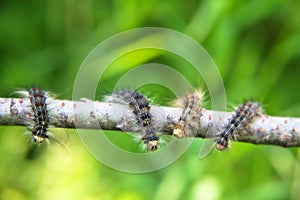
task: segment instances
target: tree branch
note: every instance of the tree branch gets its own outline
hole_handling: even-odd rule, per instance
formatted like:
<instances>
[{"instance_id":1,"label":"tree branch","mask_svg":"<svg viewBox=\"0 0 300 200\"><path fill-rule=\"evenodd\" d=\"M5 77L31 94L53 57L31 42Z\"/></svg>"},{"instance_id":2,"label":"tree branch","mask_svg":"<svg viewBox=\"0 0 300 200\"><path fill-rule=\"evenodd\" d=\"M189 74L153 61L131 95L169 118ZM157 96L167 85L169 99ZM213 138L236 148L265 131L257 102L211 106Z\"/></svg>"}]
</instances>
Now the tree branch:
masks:
<instances>
[{"instance_id":1,"label":"tree branch","mask_svg":"<svg viewBox=\"0 0 300 200\"><path fill-rule=\"evenodd\" d=\"M127 105L106 103L84 99L80 101L56 100L52 100L47 101L51 118L51 125L55 127L68 128L77 128L94 129L113 130L117 130L134 132L138 132L139 130L135 117ZM300 147L300 119L287 117L272 117L267 115L263 115L258 117L244 129L239 132L232 140L256 144L264 144L277 145L285 147ZM31 111L29 98L0 98L0 125L20 125L24 126L28 125L26 121L28 115ZM196 137L215 137L222 129L229 119L235 113L228 113L201 109L201 119L199 122ZM160 133L171 135L173 130L172 123L177 122L181 112L181 108L157 106L151 106L151 112L153 116L153 124Z\"/></svg>"}]
</instances>

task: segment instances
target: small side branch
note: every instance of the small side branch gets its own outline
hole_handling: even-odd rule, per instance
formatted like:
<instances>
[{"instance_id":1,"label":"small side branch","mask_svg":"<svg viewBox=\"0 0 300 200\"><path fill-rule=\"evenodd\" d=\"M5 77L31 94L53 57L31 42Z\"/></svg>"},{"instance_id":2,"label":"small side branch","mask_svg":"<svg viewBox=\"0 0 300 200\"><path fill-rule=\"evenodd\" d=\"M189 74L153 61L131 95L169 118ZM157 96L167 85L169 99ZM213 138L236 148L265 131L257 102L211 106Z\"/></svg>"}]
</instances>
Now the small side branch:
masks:
<instances>
[{"instance_id":1,"label":"small side branch","mask_svg":"<svg viewBox=\"0 0 300 200\"><path fill-rule=\"evenodd\" d=\"M96 101L86 100L79 101L57 100L52 100L48 102L51 115L51 125L55 127L68 128L102 129L105 130L117 130L135 132L139 131L136 124L136 120L128 106L120 104L105 103ZM258 144L265 144L276 145L286 147L300 147L300 119L287 117L272 117L267 115L263 115L257 118L245 128L235 135L233 140L236 141ZM0 98L0 125L19 125L26 126L26 118L30 110L30 103L28 99L24 98ZM215 137L224 127L233 113L227 113L202 109L202 115L198 128L196 136L201 138L210 137ZM152 106L151 110L154 120L154 125L160 133L171 135L173 130L172 122L177 121L181 113L181 108L157 106Z\"/></svg>"}]
</instances>

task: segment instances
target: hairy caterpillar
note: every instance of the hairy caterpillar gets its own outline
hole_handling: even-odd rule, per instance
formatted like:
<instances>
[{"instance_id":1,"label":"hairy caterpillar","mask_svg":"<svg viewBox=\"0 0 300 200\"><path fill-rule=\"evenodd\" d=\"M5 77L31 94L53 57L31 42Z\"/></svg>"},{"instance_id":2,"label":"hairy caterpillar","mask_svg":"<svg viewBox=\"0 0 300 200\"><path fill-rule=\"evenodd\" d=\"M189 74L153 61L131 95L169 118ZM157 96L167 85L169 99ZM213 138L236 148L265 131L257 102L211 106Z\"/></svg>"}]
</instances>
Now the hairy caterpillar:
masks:
<instances>
[{"instance_id":1,"label":"hairy caterpillar","mask_svg":"<svg viewBox=\"0 0 300 200\"><path fill-rule=\"evenodd\" d=\"M39 143L43 142L45 139L49 138L48 131L50 120L49 112L47 106L47 97L45 92L40 89L36 88L31 88L29 91L29 99L30 97L32 115L31 117L32 121L33 121L31 130L32 136L32 141Z\"/></svg>"},{"instance_id":2,"label":"hairy caterpillar","mask_svg":"<svg viewBox=\"0 0 300 200\"><path fill-rule=\"evenodd\" d=\"M250 123L254 120L254 118L261 115L261 111L259 103L250 101L244 103L237 108L234 115L229 121L220 134L218 134L215 140L216 143L217 141L216 148L216 149L222 151L228 148L229 142L229 141L233 139L235 131L237 133L244 128Z\"/></svg>"},{"instance_id":3,"label":"hairy caterpillar","mask_svg":"<svg viewBox=\"0 0 300 200\"><path fill-rule=\"evenodd\" d=\"M133 112L136 116L136 118L138 122L142 127L142 137L141 139L145 145L147 151L154 151L158 149L158 145L159 137L157 136L155 131L151 123L152 119L152 116L150 112L150 106L147 99L141 94L135 91L133 91L129 102L129 107L133 109Z\"/></svg>"},{"instance_id":4,"label":"hairy caterpillar","mask_svg":"<svg viewBox=\"0 0 300 200\"><path fill-rule=\"evenodd\" d=\"M20 94L23 98L27 98L30 104L29 105L28 112L23 119L27 125L27 127L30 133L32 142L38 144L51 140L57 143L63 147L63 145L55 138L50 134L49 129L54 120L51 116L51 110L53 109L53 105L49 107L49 102L51 105L51 98L48 92L42 90L36 87L33 87L28 90L23 90L16 93ZM66 139L62 132L60 131L60 139Z\"/></svg>"},{"instance_id":5,"label":"hairy caterpillar","mask_svg":"<svg viewBox=\"0 0 300 200\"><path fill-rule=\"evenodd\" d=\"M183 138L196 135L198 127L198 124L200 120L201 116L201 111L200 102L202 99L203 95L204 94L198 91L194 93L186 95L186 96L179 100L179 102L182 108L183 109L180 117L177 123L174 124L174 126L173 135L178 138Z\"/></svg>"},{"instance_id":6,"label":"hairy caterpillar","mask_svg":"<svg viewBox=\"0 0 300 200\"><path fill-rule=\"evenodd\" d=\"M113 94L113 98L124 103L128 104L129 108L132 109L132 110L134 114L141 131L141 139L140 137L141 142L145 145L145 149L148 151L154 151L158 149L159 143L159 138L156 134L156 132L153 127L152 124L152 116L150 112L150 110L151 106L150 106L147 98L141 94L136 91L133 91L128 89L126 90L122 90L118 91Z\"/></svg>"}]
</instances>

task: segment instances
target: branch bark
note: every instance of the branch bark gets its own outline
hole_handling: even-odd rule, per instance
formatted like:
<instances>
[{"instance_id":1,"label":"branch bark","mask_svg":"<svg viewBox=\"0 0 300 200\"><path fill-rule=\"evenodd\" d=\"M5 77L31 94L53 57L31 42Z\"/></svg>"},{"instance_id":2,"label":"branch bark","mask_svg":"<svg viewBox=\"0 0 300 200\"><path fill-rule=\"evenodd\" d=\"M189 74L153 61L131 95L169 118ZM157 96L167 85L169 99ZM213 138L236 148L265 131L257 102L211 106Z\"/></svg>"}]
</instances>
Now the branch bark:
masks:
<instances>
[{"instance_id":1,"label":"branch bark","mask_svg":"<svg viewBox=\"0 0 300 200\"><path fill-rule=\"evenodd\" d=\"M52 127L71 128L98 129L107 130L118 130L132 132L138 132L139 130L135 117L127 105L94 101L84 99L80 101L58 100L51 100L47 100L51 119L51 123ZM300 119L288 117L276 117L263 115L257 118L245 128L235 135L233 140L236 141L258 144L265 144L276 145L286 147L300 147ZM18 125L27 126L28 115L31 111L29 98L0 98L0 125ZM215 137L222 129L229 119L235 113L227 112L229 113L202 109L202 116L199 122L197 133L194 137ZM181 108L157 106L151 106L151 112L153 116L153 123L157 130L162 134L166 134L171 135L173 130L172 122L177 122L181 112Z\"/></svg>"}]
</instances>

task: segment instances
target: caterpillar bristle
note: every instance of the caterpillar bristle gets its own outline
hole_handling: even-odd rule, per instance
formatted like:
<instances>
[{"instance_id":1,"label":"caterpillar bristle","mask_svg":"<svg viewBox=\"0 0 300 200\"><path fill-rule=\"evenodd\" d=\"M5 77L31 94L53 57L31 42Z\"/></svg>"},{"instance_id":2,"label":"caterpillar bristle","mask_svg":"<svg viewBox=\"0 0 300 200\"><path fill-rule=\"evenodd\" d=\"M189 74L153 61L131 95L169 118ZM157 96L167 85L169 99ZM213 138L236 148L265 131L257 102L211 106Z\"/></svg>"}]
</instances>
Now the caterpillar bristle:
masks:
<instances>
[{"instance_id":1,"label":"caterpillar bristle","mask_svg":"<svg viewBox=\"0 0 300 200\"><path fill-rule=\"evenodd\" d=\"M219 134L215 140L217 142L216 146L216 150L223 151L228 148L230 141L233 140L234 134L247 127L248 124L252 122L256 117L260 116L262 112L259 103L251 101L245 101L242 105L238 106L233 116L229 121L220 134Z\"/></svg>"},{"instance_id":2,"label":"caterpillar bristle","mask_svg":"<svg viewBox=\"0 0 300 200\"><path fill-rule=\"evenodd\" d=\"M119 90L115 91L112 95L108 95L104 97L104 99L106 102L119 103L124 104L128 104L130 100L131 96L134 91L133 91L129 89L122 89L124 90Z\"/></svg>"}]
</instances>

